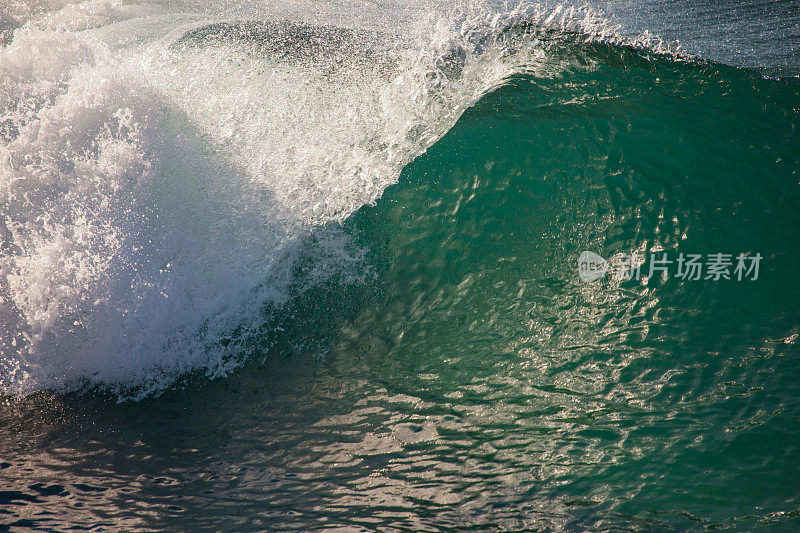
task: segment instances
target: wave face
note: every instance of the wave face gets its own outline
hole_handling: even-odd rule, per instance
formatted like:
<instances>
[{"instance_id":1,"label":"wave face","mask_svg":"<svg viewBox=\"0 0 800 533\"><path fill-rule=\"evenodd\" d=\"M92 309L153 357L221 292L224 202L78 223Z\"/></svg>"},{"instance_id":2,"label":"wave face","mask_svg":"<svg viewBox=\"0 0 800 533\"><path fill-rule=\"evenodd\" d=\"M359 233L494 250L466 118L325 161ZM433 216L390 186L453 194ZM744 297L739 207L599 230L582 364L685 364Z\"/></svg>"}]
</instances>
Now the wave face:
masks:
<instances>
[{"instance_id":1,"label":"wave face","mask_svg":"<svg viewBox=\"0 0 800 533\"><path fill-rule=\"evenodd\" d=\"M535 5L500 15L481 15L448 24L434 18L410 27L417 33L399 36L380 29L353 29L277 19L212 21L207 13L173 12L157 7L87 3L40 15L13 31L10 43L0 51L2 78L2 167L0 205L3 213L0 300L3 394L24 395L43 389L66 391L100 386L137 399L161 391L179 377L197 371L220 377L265 347L256 340L277 308L315 280L296 280L293 273L310 235L342 243L333 228L359 207L376 201L405 165L443 135L467 107L516 71L554 77L582 59L580 51L565 36L577 32L580 41L612 38L588 12L560 8L549 12ZM357 279L356 250L315 244L328 253L318 255L320 278Z\"/></svg>"}]
</instances>

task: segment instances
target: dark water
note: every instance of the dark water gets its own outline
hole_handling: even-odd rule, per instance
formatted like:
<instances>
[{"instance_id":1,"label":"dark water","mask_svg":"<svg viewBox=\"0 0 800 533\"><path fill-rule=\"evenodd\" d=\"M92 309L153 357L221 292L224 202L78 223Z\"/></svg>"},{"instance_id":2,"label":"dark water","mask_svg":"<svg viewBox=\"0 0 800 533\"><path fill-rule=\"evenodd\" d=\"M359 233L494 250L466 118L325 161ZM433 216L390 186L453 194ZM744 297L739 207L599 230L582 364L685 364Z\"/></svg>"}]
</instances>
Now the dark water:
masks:
<instances>
[{"instance_id":1,"label":"dark water","mask_svg":"<svg viewBox=\"0 0 800 533\"><path fill-rule=\"evenodd\" d=\"M623 46L573 44L569 53L576 59L564 75L543 77L519 72L479 99L437 143L409 164L375 204L364 206L343 222L319 227L305 242L306 257L295 266L297 279L313 269L326 233L344 233L350 246L365 253L357 268L364 280L345 283L336 275L271 309L262 332L246 340L255 355L229 377L212 380L190 373L161 396L123 404L110 392L56 394L45 390L23 399L8 396L0 404L0 524L13 529L267 530L442 531L465 530L631 530L768 529L792 531L800 528L800 147L800 85L795 78L764 78L760 72L704 61L679 61ZM580 280L578 256L588 250L607 258L623 253L648 254L732 254L731 279L678 279L672 263L669 278ZM757 278L736 279L735 260L739 253L762 257ZM796 39L772 64L791 63Z\"/></svg>"}]
</instances>

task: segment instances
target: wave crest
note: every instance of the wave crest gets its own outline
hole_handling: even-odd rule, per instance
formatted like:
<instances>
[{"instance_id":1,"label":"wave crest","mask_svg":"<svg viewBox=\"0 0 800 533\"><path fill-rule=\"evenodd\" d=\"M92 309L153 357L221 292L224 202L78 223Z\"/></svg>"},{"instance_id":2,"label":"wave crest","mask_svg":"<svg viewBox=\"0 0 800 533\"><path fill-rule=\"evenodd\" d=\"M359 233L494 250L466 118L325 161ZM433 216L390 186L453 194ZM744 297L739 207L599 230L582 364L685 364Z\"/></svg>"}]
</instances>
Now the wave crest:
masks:
<instances>
[{"instance_id":1,"label":"wave crest","mask_svg":"<svg viewBox=\"0 0 800 533\"><path fill-rule=\"evenodd\" d=\"M518 71L552 77L587 64L579 46L588 41L610 42L612 34L591 11L531 6L507 13L422 20L409 38L378 31L356 31L294 23L211 21L186 23L185 18L144 17L98 31L74 32L74 24L59 24L66 11L16 29L11 44L0 50L0 237L0 316L1 394L24 395L46 388L64 391L95 387L112 388L123 398L158 394L186 372L201 371L212 377L228 373L249 356L248 335L264 326L269 314L306 286L356 268L358 255L334 228L359 207L376 201L404 167L450 129L463 111ZM294 275L311 233L325 267L299 285ZM149 42L126 46L123 31L138 36L155 21L162 30ZM121 19L119 12L104 19L107 25ZM114 34L113 44L102 38Z\"/></svg>"}]
</instances>

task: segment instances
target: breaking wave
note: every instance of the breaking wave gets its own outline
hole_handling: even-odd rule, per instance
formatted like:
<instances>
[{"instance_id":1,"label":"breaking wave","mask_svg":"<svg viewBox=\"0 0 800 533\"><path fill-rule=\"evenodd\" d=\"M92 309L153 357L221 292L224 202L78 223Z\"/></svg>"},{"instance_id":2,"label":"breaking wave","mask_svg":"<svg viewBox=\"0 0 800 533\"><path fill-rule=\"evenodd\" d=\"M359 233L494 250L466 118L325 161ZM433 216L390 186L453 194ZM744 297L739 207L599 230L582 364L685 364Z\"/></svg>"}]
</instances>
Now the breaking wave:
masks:
<instances>
[{"instance_id":1,"label":"breaking wave","mask_svg":"<svg viewBox=\"0 0 800 533\"><path fill-rule=\"evenodd\" d=\"M52 9L18 9L0 52L0 394L22 396L44 389L67 391L100 388L113 390L123 399L159 394L188 372L222 377L267 346L253 341L285 303L320 282L361 283L369 279L363 253L341 229L339 224L361 206L375 202L411 160L426 150L454 125L462 112L517 73L542 78L567 76L572 68L590 69L598 60L590 43L637 48L648 54L675 53L646 34L636 40L625 39L590 10L532 5L501 13L466 11L445 17L423 16L399 29L337 26L287 19L284 14L230 17L153 5L122 5L88 2ZM299 262L313 257L314 269L298 269Z\"/></svg>"}]
</instances>

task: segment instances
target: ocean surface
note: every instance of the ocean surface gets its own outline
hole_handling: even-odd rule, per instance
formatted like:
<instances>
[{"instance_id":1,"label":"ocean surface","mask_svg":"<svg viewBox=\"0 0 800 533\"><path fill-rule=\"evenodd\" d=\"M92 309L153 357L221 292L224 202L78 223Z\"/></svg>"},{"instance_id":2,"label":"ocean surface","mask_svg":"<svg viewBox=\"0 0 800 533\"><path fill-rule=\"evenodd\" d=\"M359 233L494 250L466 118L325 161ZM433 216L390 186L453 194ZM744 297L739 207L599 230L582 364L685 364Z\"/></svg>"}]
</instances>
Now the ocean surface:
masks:
<instances>
[{"instance_id":1,"label":"ocean surface","mask_svg":"<svg viewBox=\"0 0 800 533\"><path fill-rule=\"evenodd\" d=\"M712 1L618 0L582 3L318 1L270 2L4 0L0 8L0 530L353 531L800 530L800 7L795 0Z\"/></svg>"}]
</instances>

